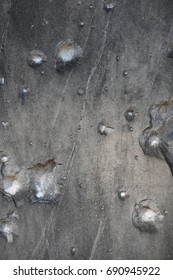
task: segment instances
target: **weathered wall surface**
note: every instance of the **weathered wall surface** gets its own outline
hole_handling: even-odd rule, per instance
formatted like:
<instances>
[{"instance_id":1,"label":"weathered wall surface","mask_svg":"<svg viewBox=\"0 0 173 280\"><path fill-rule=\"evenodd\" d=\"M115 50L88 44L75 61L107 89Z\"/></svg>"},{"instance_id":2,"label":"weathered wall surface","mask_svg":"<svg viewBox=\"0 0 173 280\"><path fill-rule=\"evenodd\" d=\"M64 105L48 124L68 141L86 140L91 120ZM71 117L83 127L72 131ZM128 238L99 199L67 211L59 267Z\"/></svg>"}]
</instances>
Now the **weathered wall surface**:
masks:
<instances>
[{"instance_id":1,"label":"weathered wall surface","mask_svg":"<svg viewBox=\"0 0 173 280\"><path fill-rule=\"evenodd\" d=\"M0 74L5 77L5 84L0 87L0 122L8 122L8 128L0 128L0 150L10 158L21 168L29 168L38 163L43 163L50 159L55 159L59 166L63 179L63 187L59 204L32 203L23 198L17 205L17 210L20 217L19 226L20 231L13 243L7 243L4 238L0 238L1 259L173 259L173 209L172 205L173 193L173 181L170 169L165 161L144 155L138 140L141 131L149 125L148 109L151 105L171 98L173 85L173 60L167 57L168 49L173 47L173 2L169 0L133 0L115 1L115 9L111 12L106 12L103 8L103 1L54 0L0 0L0 27L1 49ZM132 215L134 204L146 198L152 198L158 205L161 212L167 211L162 226L156 234L141 232L132 224ZM75 67L60 74L55 69L55 50L58 43L71 38L83 48L83 57ZM33 48L42 51L47 55L47 62L37 68L30 67L25 59ZM14 202L0 196L0 219L10 211L15 209ZM105 136L98 134L97 125L104 119L115 129L112 134ZM131 105L138 112L129 130L129 124L124 117L124 112ZM30 87L30 92L23 103L19 97L20 88L24 85ZM119 200L117 191L119 187L126 188L129 198L124 201ZM81 96L77 94L78 88L84 88L85 94ZM72 246L76 248L75 255L71 251ZM84 21L84 27L79 26L80 21Z\"/></svg>"}]
</instances>

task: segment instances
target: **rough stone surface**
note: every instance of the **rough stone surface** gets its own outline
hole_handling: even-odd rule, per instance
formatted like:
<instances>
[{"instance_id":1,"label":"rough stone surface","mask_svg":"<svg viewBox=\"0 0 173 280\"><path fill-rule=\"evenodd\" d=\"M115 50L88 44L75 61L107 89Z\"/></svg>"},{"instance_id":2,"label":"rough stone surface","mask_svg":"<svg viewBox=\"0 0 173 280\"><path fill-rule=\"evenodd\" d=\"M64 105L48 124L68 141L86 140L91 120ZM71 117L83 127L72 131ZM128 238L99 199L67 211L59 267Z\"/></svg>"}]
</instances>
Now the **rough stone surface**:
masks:
<instances>
[{"instance_id":1,"label":"rough stone surface","mask_svg":"<svg viewBox=\"0 0 173 280\"><path fill-rule=\"evenodd\" d=\"M64 185L59 203L55 204L32 203L27 200L17 206L20 219L20 231L14 242L8 244L4 238L0 238L0 259L173 259L172 233L173 229L173 179L170 169L164 160L144 155L138 141L141 131L148 126L149 120L148 110L152 104L157 104L172 97L173 79L173 60L168 55L168 50L173 48L173 0L130 0L116 1L116 8L108 14L104 8L104 1L99 0L87 1L81 0L81 5L77 5L78 0L0 0L0 77L4 77L4 84L0 86L0 123L8 122L7 130L1 126L0 149L2 156L7 155L21 169L26 169L37 164L46 162L50 159L55 159L63 175L59 179ZM132 224L132 214L135 203L145 199L153 199L159 206L160 211L167 211L163 224L156 234L152 235L140 231ZM55 68L55 52L57 44L68 39L74 40L82 49L83 56L74 67L62 73L57 72ZM28 53L34 49L43 51L48 60L37 68L30 67L27 62ZM2 195L0 199L0 220L16 208L14 202ZM98 123L104 119L114 128L114 133L105 138L96 131ZM134 120L131 132L123 113L130 106L135 107L138 113ZM119 188L125 189L130 197L122 202L116 193ZM19 93L24 84L29 88L30 92L22 103ZM78 88L83 88L86 93L82 96L76 94ZM81 20L86 23L83 28L79 28L78 24ZM71 252L71 248L75 248L75 254ZM122 75L126 70L128 75Z\"/></svg>"}]
</instances>

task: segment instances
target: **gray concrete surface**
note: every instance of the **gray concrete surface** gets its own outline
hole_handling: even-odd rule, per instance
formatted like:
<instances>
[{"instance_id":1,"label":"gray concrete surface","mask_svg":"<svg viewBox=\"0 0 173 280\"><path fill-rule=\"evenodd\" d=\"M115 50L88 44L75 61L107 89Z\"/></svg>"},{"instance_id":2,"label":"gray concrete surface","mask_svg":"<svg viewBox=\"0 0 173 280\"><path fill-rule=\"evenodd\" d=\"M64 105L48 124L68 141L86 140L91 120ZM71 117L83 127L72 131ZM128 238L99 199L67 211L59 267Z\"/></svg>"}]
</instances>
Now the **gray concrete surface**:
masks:
<instances>
[{"instance_id":1,"label":"gray concrete surface","mask_svg":"<svg viewBox=\"0 0 173 280\"><path fill-rule=\"evenodd\" d=\"M173 181L170 169L164 160L144 155L138 141L141 131L149 125L148 109L151 105L171 98L173 85L173 60L167 57L168 49L173 49L173 2L169 0L117 0L114 11L109 13L104 10L102 0L81 1L75 0L0 0L0 27L1 49L0 72L5 78L5 85L0 87L0 123L9 122L8 129L1 128L0 149L21 168L29 168L38 163L44 163L50 159L55 159L61 168L62 177L68 177L64 181L59 204L32 203L23 197L17 204L19 219L19 236L15 238L13 243L8 243L0 236L0 259L173 259L173 209L172 205L173 193ZM132 224L132 214L135 204L144 199L153 199L157 204L161 212L167 211L160 230L155 234L140 231ZM83 48L83 57L75 67L63 73L58 73L55 69L55 50L58 42L72 38ZM30 67L25 59L34 48L47 54L48 61L37 68ZM11 210L16 210L13 202L0 195L0 218L4 217ZM103 136L98 133L96 125L103 120L116 129L109 135ZM129 124L124 117L124 112L130 106L134 106L137 114L130 130ZM24 84L30 88L30 92L22 105L19 93ZM123 201L119 199L117 189L126 188L129 198ZM85 89L85 94L80 96L76 93L79 87ZM80 20L85 23L83 27L79 27ZM76 248L75 255L71 251L72 246ZM127 71L127 75L122 74Z\"/></svg>"}]
</instances>

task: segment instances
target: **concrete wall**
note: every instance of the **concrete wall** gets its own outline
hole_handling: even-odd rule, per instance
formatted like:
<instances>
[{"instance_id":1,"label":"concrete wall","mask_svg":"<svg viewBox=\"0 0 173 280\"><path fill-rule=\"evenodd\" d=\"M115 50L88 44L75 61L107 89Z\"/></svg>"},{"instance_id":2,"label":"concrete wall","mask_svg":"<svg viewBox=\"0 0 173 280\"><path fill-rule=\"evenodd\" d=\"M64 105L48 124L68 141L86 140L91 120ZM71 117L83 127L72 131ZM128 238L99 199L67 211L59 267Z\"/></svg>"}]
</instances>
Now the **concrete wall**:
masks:
<instances>
[{"instance_id":1,"label":"concrete wall","mask_svg":"<svg viewBox=\"0 0 173 280\"><path fill-rule=\"evenodd\" d=\"M169 0L117 0L113 11L107 12L103 9L104 1L100 0L83 1L71 0L0 0L0 27L1 49L0 73L5 79L5 84L0 87L0 123L8 122L7 129L1 126L0 150L21 168L29 168L38 163L44 163L51 159L55 159L63 181L59 204L32 203L23 195L17 202L17 211L20 217L19 224L19 234L12 243L7 243L5 238L0 238L1 259L172 259L173 255L173 209L172 205L173 193L173 181L170 169L164 160L144 155L138 141L141 131L149 125L148 109L151 105L171 98L173 85L173 60L167 57L168 49L173 47L173 2ZM161 212L167 211L161 226L156 234L139 231L132 223L132 214L135 203L147 198L155 200ZM58 43L71 38L83 48L83 58L71 69L61 73L55 71L55 50ZM26 59L33 49L44 51L48 61L39 67L30 67ZM4 217L11 210L15 210L14 201L1 195L0 200L0 218ZM115 130L109 135L105 136L98 133L97 126L104 119ZM133 106L137 113L133 122L129 124L124 117L124 112L129 106ZM22 103L19 92L24 85L30 87L30 92ZM123 201L119 199L117 190L126 188L129 198ZM77 94L78 88L84 89L84 95ZM82 20L84 27L79 26Z\"/></svg>"}]
</instances>

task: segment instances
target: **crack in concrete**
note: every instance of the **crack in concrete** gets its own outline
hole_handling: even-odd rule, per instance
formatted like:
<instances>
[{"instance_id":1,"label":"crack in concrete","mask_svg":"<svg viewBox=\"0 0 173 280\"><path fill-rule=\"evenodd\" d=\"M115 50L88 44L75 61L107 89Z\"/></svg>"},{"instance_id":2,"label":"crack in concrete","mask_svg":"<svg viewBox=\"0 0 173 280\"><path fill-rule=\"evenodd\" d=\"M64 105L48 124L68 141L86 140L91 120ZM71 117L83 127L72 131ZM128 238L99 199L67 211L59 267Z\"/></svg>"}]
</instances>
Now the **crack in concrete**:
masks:
<instances>
[{"instance_id":1,"label":"crack in concrete","mask_svg":"<svg viewBox=\"0 0 173 280\"><path fill-rule=\"evenodd\" d=\"M100 221L98 228L96 237L95 237L91 251L90 258L88 259L92 260L94 258L96 250L97 250L98 244L105 228L106 223L107 219L106 217L105 219L101 220Z\"/></svg>"}]
</instances>

